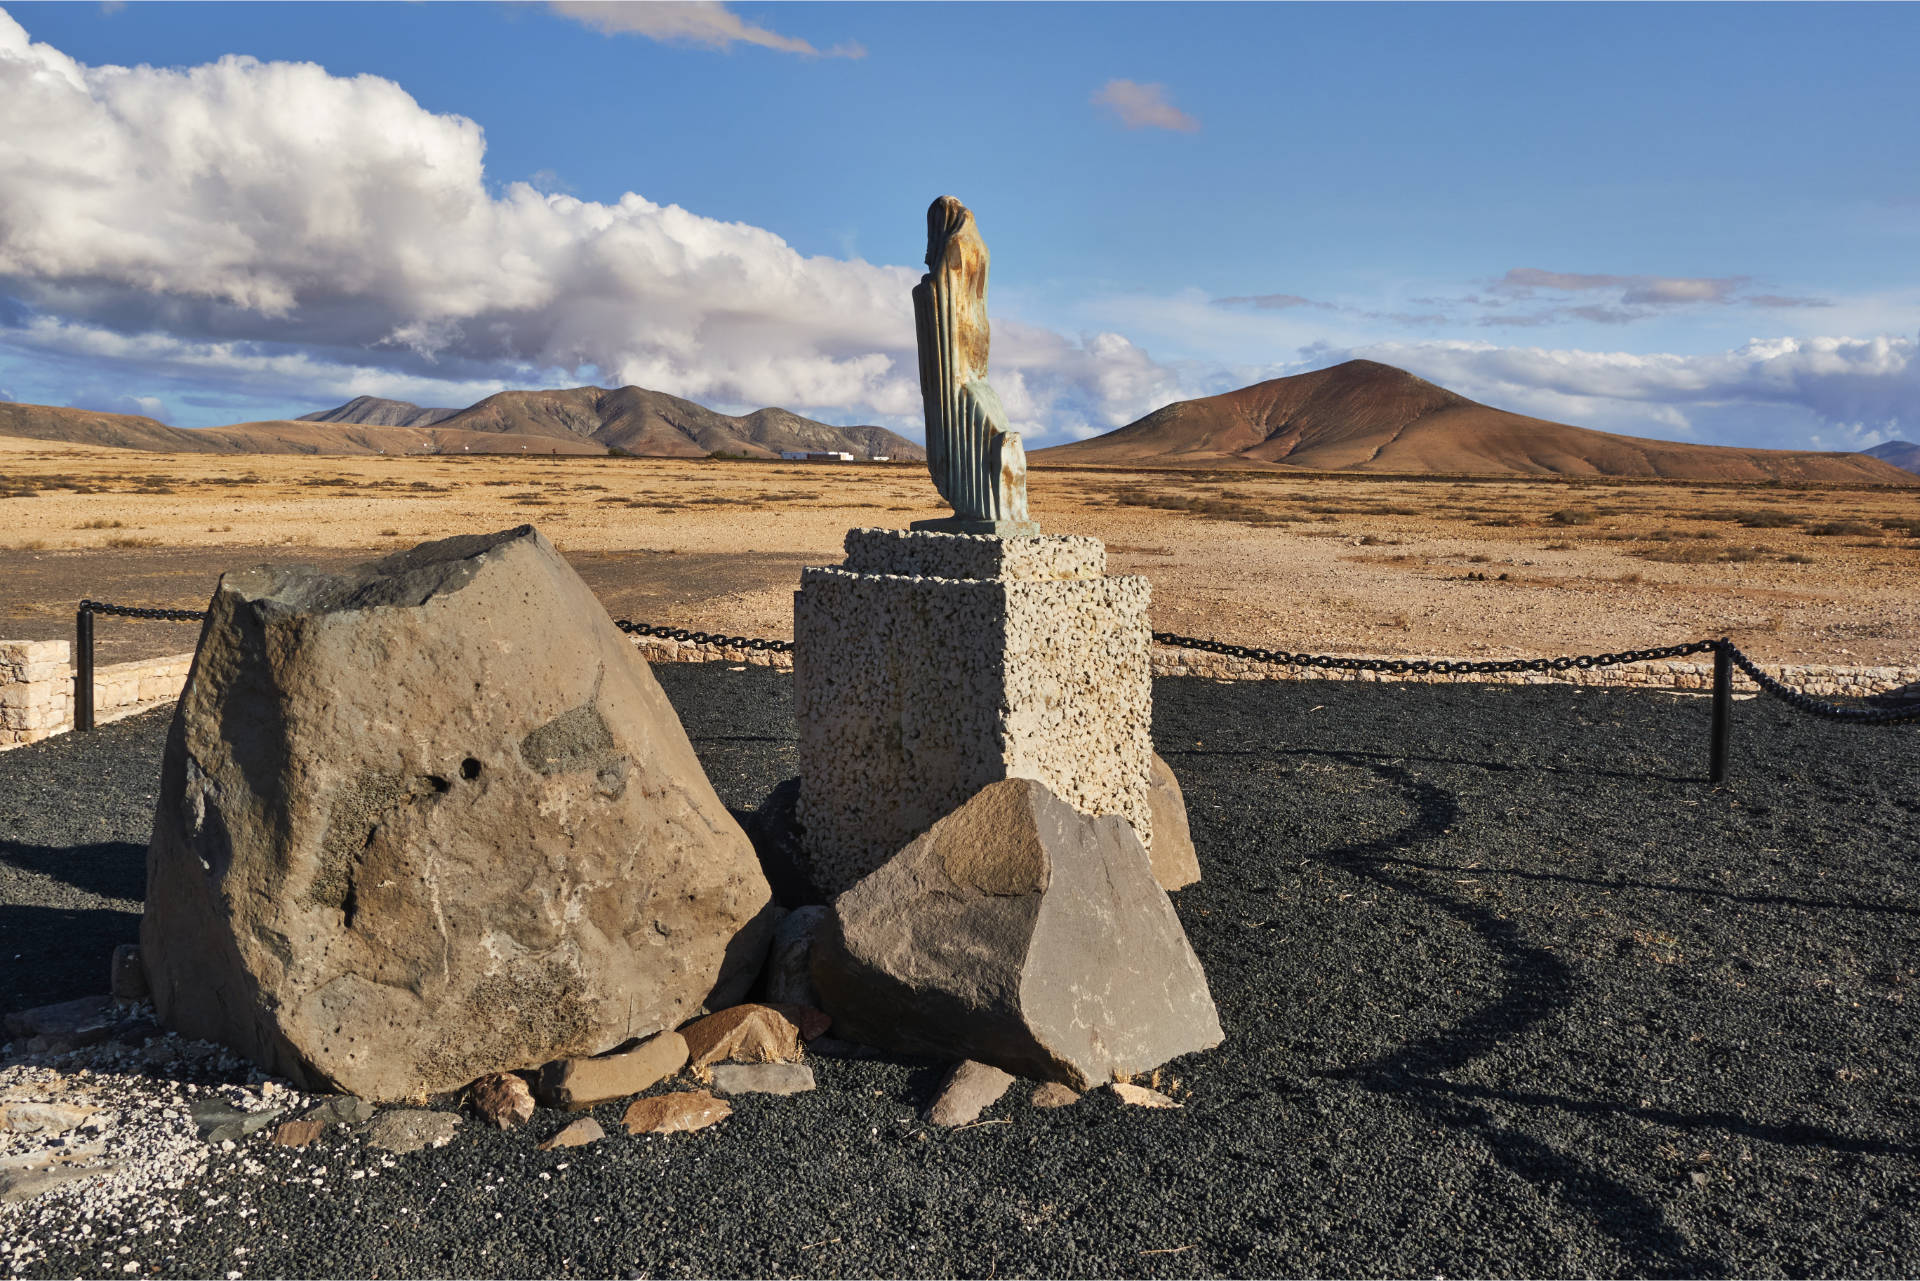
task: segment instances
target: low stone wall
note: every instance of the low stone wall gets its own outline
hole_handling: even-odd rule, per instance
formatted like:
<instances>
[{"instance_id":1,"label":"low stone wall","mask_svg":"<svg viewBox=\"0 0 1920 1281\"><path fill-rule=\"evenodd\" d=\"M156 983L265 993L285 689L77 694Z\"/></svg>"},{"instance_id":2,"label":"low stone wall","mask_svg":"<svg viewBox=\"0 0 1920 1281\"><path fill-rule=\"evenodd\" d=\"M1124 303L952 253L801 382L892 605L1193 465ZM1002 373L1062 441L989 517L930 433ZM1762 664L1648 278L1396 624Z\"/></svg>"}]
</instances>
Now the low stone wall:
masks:
<instances>
[{"instance_id":1,"label":"low stone wall","mask_svg":"<svg viewBox=\"0 0 1920 1281\"><path fill-rule=\"evenodd\" d=\"M1599 669L1546 673L1420 675L1340 671L1269 664L1199 651L1154 646L1151 657L1154 676L1196 676L1222 680L1276 680L1305 679L1376 682L1545 684L1707 690L1712 682L1712 662L1661 661ZM0 641L0 752L72 730L71 643L66 641ZM191 664L191 652L96 668L96 723L104 723L142 712L178 697ZM1787 664L1765 668L1789 686L1818 698L1865 697L1908 691L1920 698L1920 666L1847 666L1816 664ZM792 653L732 648L637 636L632 641L649 663L718 662L792 670ZM1757 687L1736 668L1735 690L1749 693Z\"/></svg>"},{"instance_id":2,"label":"low stone wall","mask_svg":"<svg viewBox=\"0 0 1920 1281\"><path fill-rule=\"evenodd\" d=\"M71 643L66 641L0 641L0 750L29 743L69 730L72 724L72 678L70 661Z\"/></svg>"},{"instance_id":3,"label":"low stone wall","mask_svg":"<svg viewBox=\"0 0 1920 1281\"><path fill-rule=\"evenodd\" d=\"M1151 657L1154 676L1195 676L1224 680L1277 680L1396 681L1426 683L1556 684L1606 687L1706 690L1712 688L1712 662L1658 661L1596 669L1543 673L1472 674L1402 674L1343 671L1272 664L1193 650L1154 646ZM1816 664L1764 665L1767 671L1789 685L1817 698L1864 697L1911 689L1920 697L1920 666L1880 666L1858 667ZM727 648L651 638L634 639L649 662L723 662L792 669L792 654ZM1736 668L1734 675L1735 690L1752 693L1757 687Z\"/></svg>"},{"instance_id":4,"label":"low stone wall","mask_svg":"<svg viewBox=\"0 0 1920 1281\"><path fill-rule=\"evenodd\" d=\"M35 742L73 729L73 673L70 641L0 641L0 751ZM178 699L193 659L191 652L98 667L95 672L95 723L119 720Z\"/></svg>"},{"instance_id":5,"label":"low stone wall","mask_svg":"<svg viewBox=\"0 0 1920 1281\"><path fill-rule=\"evenodd\" d=\"M1155 676L1198 676L1226 680L1279 680L1302 679L1379 682L1529 684L1568 684L1597 687L1627 687L1706 690L1712 687L1713 662L1666 660L1565 672L1411 674L1342 671L1277 664L1192 650L1156 647L1154 655ZM1909 689L1920 697L1920 667L1856 667L1808 664L1762 665L1768 673L1798 691L1820 698L1873 696ZM1733 676L1735 690L1753 692L1759 688L1736 667Z\"/></svg>"}]
</instances>

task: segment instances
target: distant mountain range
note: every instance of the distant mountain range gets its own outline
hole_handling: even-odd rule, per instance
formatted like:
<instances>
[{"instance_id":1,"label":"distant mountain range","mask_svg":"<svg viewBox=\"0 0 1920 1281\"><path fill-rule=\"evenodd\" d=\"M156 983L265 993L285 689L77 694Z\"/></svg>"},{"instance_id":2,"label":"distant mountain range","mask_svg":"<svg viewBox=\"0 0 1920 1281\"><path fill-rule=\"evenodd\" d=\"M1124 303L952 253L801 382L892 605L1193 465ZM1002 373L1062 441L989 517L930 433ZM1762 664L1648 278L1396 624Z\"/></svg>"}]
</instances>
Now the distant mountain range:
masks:
<instances>
[{"instance_id":1,"label":"distant mountain range","mask_svg":"<svg viewBox=\"0 0 1920 1281\"><path fill-rule=\"evenodd\" d=\"M1920 444L1901 440L1886 442L1862 452L1910 472L1920 473Z\"/></svg>"},{"instance_id":2,"label":"distant mountain range","mask_svg":"<svg viewBox=\"0 0 1920 1281\"><path fill-rule=\"evenodd\" d=\"M1387 364L1356 359L1318 371L1267 381L1220 395L1170 404L1103 436L1032 452L1033 464L1277 468L1394 473L1489 473L1667 478L1687 480L1915 484L1915 476L1882 459L1861 454L1764 450L1665 442L1600 432L1490 408Z\"/></svg>"},{"instance_id":3,"label":"distant mountain range","mask_svg":"<svg viewBox=\"0 0 1920 1281\"><path fill-rule=\"evenodd\" d=\"M474 453L603 454L617 451L642 456L702 458L715 454L774 459L783 451L845 452L861 458L923 459L921 446L879 426L835 427L773 407L735 418L667 394L629 386L613 390L591 387L552 391L507 391L464 409L429 408L365 395L338 407L290 420L275 420L204 429L174 429L147 417L0 402L0 435L109 447L181 452L333 454Z\"/></svg>"},{"instance_id":4,"label":"distant mountain range","mask_svg":"<svg viewBox=\"0 0 1920 1281\"><path fill-rule=\"evenodd\" d=\"M1763 450L1666 442L1600 432L1491 408L1383 363L1358 360L1205 398L1170 404L1104 436L1032 452L1033 464L1088 464L1138 467L1259 468L1375 472L1645 477L1706 481L1920 484L1920 445L1893 441L1862 453ZM835 427L773 407L735 418L665 393L632 387L502 392L463 409L432 408L367 396L301 418L181 430L144 417L0 402L0 435L136 449L190 452L336 454L399 453L534 453L698 458L718 454L770 459L790 450L850 453L859 458L924 459L923 447L879 426Z\"/></svg>"}]
</instances>

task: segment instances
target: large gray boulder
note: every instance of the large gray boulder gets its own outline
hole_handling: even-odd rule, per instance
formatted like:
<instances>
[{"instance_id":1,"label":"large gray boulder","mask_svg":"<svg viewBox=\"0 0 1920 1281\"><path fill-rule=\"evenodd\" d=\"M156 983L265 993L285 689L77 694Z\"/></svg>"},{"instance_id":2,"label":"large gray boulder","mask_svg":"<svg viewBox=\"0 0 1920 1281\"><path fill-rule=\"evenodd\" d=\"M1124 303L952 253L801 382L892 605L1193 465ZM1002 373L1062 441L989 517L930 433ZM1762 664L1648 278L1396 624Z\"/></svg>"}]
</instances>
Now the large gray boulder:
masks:
<instances>
[{"instance_id":1,"label":"large gray boulder","mask_svg":"<svg viewBox=\"0 0 1920 1281\"><path fill-rule=\"evenodd\" d=\"M812 975L837 1036L910 1054L976 1060L1018 1076L1063 1082L1079 1090L1151 1069L1179 1055L1219 1045L1223 1033L1200 965L1132 827L1119 816L1086 817L1034 779L1009 779L989 785L839 897L813 948Z\"/></svg>"},{"instance_id":2,"label":"large gray boulder","mask_svg":"<svg viewBox=\"0 0 1920 1281\"><path fill-rule=\"evenodd\" d=\"M544 538L527 526L501 533L443 540L337 574L300 566L265 566L222 576L168 739L148 867L141 949L159 1016L185 1036L217 1040L301 1085L386 1101L424 1098L488 1074L598 1054L742 998L764 960L773 922L770 893L748 840L714 793L672 708L644 662L584 584Z\"/></svg>"}]
</instances>

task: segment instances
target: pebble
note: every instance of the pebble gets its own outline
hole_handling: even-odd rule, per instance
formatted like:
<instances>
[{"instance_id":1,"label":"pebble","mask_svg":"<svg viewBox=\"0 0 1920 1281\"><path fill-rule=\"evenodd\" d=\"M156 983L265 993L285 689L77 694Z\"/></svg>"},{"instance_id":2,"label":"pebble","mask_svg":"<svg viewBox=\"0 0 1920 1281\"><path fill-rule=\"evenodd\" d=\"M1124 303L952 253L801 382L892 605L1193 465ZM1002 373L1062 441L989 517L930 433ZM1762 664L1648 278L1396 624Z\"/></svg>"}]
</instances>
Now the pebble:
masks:
<instances>
[{"instance_id":1,"label":"pebble","mask_svg":"<svg viewBox=\"0 0 1920 1281\"><path fill-rule=\"evenodd\" d=\"M753 1063L749 1064L720 1064L711 1068L713 1088L723 1094L761 1093L781 1095L791 1095L811 1091L816 1087L812 1069L805 1064L787 1063Z\"/></svg>"},{"instance_id":2,"label":"pebble","mask_svg":"<svg viewBox=\"0 0 1920 1281\"><path fill-rule=\"evenodd\" d=\"M606 1138L604 1130L597 1120L590 1117L582 1117L570 1123L546 1141L538 1145L540 1151L546 1151L566 1147L582 1147Z\"/></svg>"},{"instance_id":3,"label":"pebble","mask_svg":"<svg viewBox=\"0 0 1920 1281\"><path fill-rule=\"evenodd\" d=\"M732 1114L732 1105L705 1091L680 1091L634 1100L623 1115L623 1124L629 1134L686 1132L707 1128Z\"/></svg>"}]
</instances>

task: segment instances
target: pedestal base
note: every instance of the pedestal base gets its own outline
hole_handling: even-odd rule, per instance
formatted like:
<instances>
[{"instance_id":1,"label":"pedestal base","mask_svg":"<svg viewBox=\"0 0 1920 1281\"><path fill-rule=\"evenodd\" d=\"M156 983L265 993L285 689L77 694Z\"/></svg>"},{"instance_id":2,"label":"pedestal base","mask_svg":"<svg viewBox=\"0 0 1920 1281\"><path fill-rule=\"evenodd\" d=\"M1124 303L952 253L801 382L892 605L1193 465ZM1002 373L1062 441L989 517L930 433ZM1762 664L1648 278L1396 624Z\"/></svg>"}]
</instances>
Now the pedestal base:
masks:
<instances>
[{"instance_id":1,"label":"pedestal base","mask_svg":"<svg viewBox=\"0 0 1920 1281\"><path fill-rule=\"evenodd\" d=\"M798 814L814 879L829 894L844 890L990 783L1008 777L1036 778L1082 813L1123 815L1150 847L1151 701L1149 587L1144 578L1106 576L1104 548L1095 538L1051 536L985 537L936 531L850 530L844 566L806 569L795 603L795 690L802 778Z\"/></svg>"},{"instance_id":2,"label":"pedestal base","mask_svg":"<svg viewBox=\"0 0 1920 1281\"><path fill-rule=\"evenodd\" d=\"M956 517L911 522L910 529L917 532L933 532L1006 538L1017 537L1035 537L1041 535L1038 522L1027 520L970 520Z\"/></svg>"}]
</instances>

